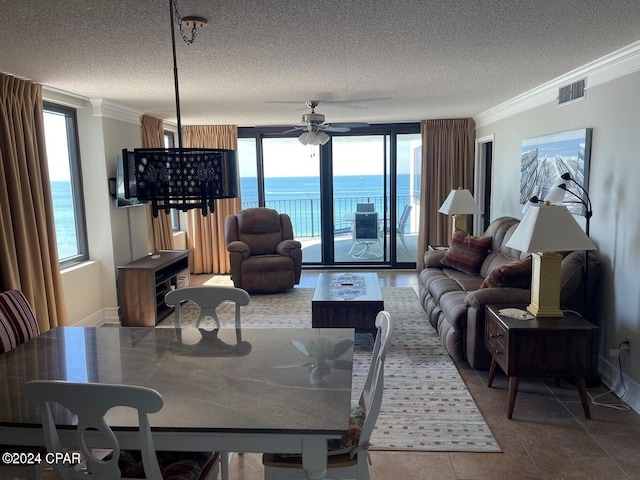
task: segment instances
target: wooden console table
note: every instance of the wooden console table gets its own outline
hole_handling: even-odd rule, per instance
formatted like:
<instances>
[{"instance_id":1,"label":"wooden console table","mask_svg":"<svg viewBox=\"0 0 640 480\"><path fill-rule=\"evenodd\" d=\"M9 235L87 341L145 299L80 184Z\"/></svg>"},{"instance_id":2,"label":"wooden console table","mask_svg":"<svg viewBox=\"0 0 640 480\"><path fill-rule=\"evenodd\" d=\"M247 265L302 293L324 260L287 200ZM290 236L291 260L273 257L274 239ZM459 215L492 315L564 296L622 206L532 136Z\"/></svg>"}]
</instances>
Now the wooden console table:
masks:
<instances>
[{"instance_id":1,"label":"wooden console table","mask_svg":"<svg viewBox=\"0 0 640 480\"><path fill-rule=\"evenodd\" d=\"M186 287L190 285L189 256L190 250L162 250L157 253L118 267L119 275L117 285L120 308L121 324L128 327L139 326L154 326L173 311L173 307L168 307L164 301L164 297L171 289Z\"/></svg>"},{"instance_id":2,"label":"wooden console table","mask_svg":"<svg viewBox=\"0 0 640 480\"><path fill-rule=\"evenodd\" d=\"M539 317L529 320L509 318L498 313L501 308L513 308L526 309L525 305L488 305L486 311L485 346L493 356L487 382L490 388L498 365L509 378L509 386L507 418L512 418L520 377L533 376L574 377L587 420L591 418L588 398L586 393L585 378L597 372L599 336L599 328L575 313L566 312L564 317Z\"/></svg>"}]
</instances>

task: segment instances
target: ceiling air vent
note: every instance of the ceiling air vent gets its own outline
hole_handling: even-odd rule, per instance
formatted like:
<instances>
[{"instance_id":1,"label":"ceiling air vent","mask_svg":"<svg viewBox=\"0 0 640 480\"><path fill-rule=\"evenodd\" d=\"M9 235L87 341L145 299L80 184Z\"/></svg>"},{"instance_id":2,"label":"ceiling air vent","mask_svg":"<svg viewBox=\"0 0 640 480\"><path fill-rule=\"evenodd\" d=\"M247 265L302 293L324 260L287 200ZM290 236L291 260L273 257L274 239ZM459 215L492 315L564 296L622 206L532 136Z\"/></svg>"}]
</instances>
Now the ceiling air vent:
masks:
<instances>
[{"instance_id":1,"label":"ceiling air vent","mask_svg":"<svg viewBox=\"0 0 640 480\"><path fill-rule=\"evenodd\" d=\"M585 97L585 79L583 79L563 87L559 89L558 101L558 105L563 105L572 102L584 99Z\"/></svg>"}]
</instances>

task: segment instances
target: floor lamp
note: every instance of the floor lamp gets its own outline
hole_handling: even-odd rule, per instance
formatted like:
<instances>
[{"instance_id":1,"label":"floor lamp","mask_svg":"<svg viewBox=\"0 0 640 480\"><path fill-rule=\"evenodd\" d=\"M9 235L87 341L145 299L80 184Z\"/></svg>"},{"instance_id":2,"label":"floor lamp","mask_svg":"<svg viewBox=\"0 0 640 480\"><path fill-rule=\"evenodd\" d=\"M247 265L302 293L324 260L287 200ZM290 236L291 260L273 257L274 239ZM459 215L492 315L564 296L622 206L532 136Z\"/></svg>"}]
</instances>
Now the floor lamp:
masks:
<instances>
[{"instance_id":1,"label":"floor lamp","mask_svg":"<svg viewBox=\"0 0 640 480\"><path fill-rule=\"evenodd\" d=\"M540 200L537 196L531 197L523 209L523 213L526 213L531 207L545 202L549 202L553 204L566 203L577 203L583 205L585 220L585 232L587 237L590 237L590 220L593 214L590 198L586 189L571 177L570 173L566 172L560 176L544 200ZM585 250L584 265L584 273L582 307L582 313L585 313L588 305L589 279L589 253ZM577 194L568 188L566 182L571 182L583 192L583 196ZM574 197L574 200L564 200L567 193Z\"/></svg>"},{"instance_id":2,"label":"floor lamp","mask_svg":"<svg viewBox=\"0 0 640 480\"><path fill-rule=\"evenodd\" d=\"M558 183L557 188L559 191L563 191L562 196L562 201L565 203L577 203L582 205L583 207L585 219L585 232L588 238L590 235L590 220L593 214L590 198L585 188L574 180L568 172L566 172L560 176L560 180L564 181L563 183ZM589 280L589 252L585 250L583 291L582 314L586 313L588 304ZM571 182L583 192L583 195L579 195L568 188L565 182ZM574 200L564 200L566 192L574 198Z\"/></svg>"},{"instance_id":3,"label":"floor lamp","mask_svg":"<svg viewBox=\"0 0 640 480\"><path fill-rule=\"evenodd\" d=\"M560 201L567 203L577 203L583 205L585 220L585 232L588 238L590 235L590 220L593 214L591 201L587 191L582 185L572 178L569 172L566 172L559 177L556 191L560 192ZM589 292L589 252L585 250L584 267L583 265L584 275L583 290L582 309L582 313L585 314L588 306ZM599 376L595 376L586 379L587 388L598 387L601 383ZM584 195L579 195L567 188L566 182L572 182ZM569 193L575 199L565 201L565 193Z\"/></svg>"}]
</instances>

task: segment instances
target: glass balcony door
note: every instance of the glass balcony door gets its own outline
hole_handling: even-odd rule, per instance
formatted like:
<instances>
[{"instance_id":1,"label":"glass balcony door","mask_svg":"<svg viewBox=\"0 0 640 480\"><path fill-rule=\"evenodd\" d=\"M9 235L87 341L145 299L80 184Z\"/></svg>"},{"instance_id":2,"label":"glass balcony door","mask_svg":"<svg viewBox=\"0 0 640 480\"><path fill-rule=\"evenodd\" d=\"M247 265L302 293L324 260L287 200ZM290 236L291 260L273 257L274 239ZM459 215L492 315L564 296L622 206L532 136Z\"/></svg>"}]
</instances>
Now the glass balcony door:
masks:
<instances>
[{"instance_id":1,"label":"glass balcony door","mask_svg":"<svg viewBox=\"0 0 640 480\"><path fill-rule=\"evenodd\" d=\"M303 243L303 263L321 263L321 240L322 234L320 204L320 164L319 146L303 145L296 138L262 138L264 186L264 206L275 209L280 213L287 213L291 218L295 239Z\"/></svg>"},{"instance_id":2,"label":"glass balcony door","mask_svg":"<svg viewBox=\"0 0 640 480\"><path fill-rule=\"evenodd\" d=\"M334 263L383 263L388 261L388 251L386 243L385 227L388 222L387 213L389 201L387 184L388 170L388 137L384 135L363 135L361 136L335 136L331 141L332 188L333 194L332 212L334 236L331 238Z\"/></svg>"},{"instance_id":3,"label":"glass balcony door","mask_svg":"<svg viewBox=\"0 0 640 480\"><path fill-rule=\"evenodd\" d=\"M389 234L393 236L393 241L389 242L395 253L394 258L394 264L415 264L417 256L418 222L420 210L421 170L421 159L422 153L421 136L418 132L413 134L399 134L396 138L396 152L395 211L395 216L392 220L394 229L390 229Z\"/></svg>"},{"instance_id":4,"label":"glass balcony door","mask_svg":"<svg viewBox=\"0 0 640 480\"><path fill-rule=\"evenodd\" d=\"M290 215L295 238L303 244L303 264L309 267L389 266L403 268L415 268L418 230L420 183L420 161L421 153L419 125L372 125L360 131L354 130L344 134L332 134L330 142L321 146L301 145L296 134L282 135L282 127L241 128L238 142L242 208L265 206ZM376 229L360 225L367 232L365 237L356 234L356 218L371 217L356 215L361 211L376 214Z\"/></svg>"}]
</instances>

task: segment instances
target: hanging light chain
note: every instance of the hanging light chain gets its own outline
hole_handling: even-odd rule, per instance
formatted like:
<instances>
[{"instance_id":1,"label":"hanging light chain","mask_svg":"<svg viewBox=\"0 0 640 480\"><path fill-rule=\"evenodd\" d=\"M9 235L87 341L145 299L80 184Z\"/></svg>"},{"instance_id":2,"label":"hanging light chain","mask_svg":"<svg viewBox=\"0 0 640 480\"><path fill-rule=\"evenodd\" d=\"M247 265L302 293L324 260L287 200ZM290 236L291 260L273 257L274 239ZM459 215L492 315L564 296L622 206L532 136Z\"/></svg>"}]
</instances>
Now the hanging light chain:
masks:
<instances>
[{"instance_id":1,"label":"hanging light chain","mask_svg":"<svg viewBox=\"0 0 640 480\"><path fill-rule=\"evenodd\" d=\"M179 31L184 41L187 45L191 45L195 41L197 34L197 30L195 21L191 30L191 35L189 38L184 32L182 24L182 18L178 11L177 0L173 0L173 2L175 17L176 22L179 28Z\"/></svg>"}]
</instances>

